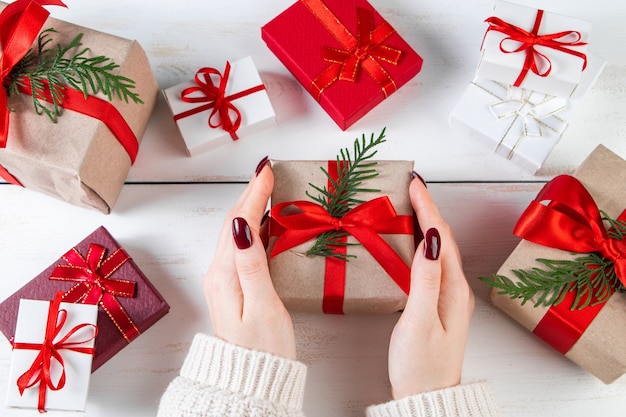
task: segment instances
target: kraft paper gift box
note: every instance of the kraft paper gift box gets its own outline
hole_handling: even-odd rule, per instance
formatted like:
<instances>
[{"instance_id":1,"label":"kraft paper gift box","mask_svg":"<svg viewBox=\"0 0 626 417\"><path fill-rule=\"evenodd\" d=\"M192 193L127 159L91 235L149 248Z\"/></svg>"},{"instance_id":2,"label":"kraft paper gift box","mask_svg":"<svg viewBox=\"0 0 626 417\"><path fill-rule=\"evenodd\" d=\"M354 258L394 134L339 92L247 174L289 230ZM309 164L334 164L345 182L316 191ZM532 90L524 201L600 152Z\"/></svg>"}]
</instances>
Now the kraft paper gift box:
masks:
<instances>
[{"instance_id":1,"label":"kraft paper gift box","mask_svg":"<svg viewBox=\"0 0 626 417\"><path fill-rule=\"evenodd\" d=\"M340 260L336 261L330 257L306 256L306 252L313 244L315 238L288 249L274 256L273 251L281 230L276 221L277 212L284 215L299 212L290 204L284 208L280 208L281 203L304 201L313 202L306 194L306 190L316 195L309 183L322 187L329 181L319 167L333 169L329 166L337 161L281 161L273 160L272 165L275 183L271 197L270 232L268 252L270 273L277 293L290 311L321 312L334 314L367 313L383 314L396 312L404 308L409 286L395 282L364 245L346 247L348 255L355 256L347 261ZM414 162L402 161L378 161L376 168L380 176L368 180L362 186L382 190L378 193L359 193L356 198L369 202L381 196L387 196L398 216L408 220L409 228L400 234L379 234L390 246L408 270L415 252L415 235L421 237L409 198L408 191ZM370 219L380 223L385 222L380 215L373 215ZM348 236L348 243L358 243L354 236ZM333 272L325 272L326 268L335 268ZM345 288L341 283L345 278Z\"/></svg>"},{"instance_id":2,"label":"kraft paper gift box","mask_svg":"<svg viewBox=\"0 0 626 417\"><path fill-rule=\"evenodd\" d=\"M542 166L549 155L565 133L569 124L576 115L577 104L584 99L584 95L593 85L606 65L606 61L594 54L590 53L588 66L583 78L571 97L557 97L540 92L512 86L491 80L476 78L471 82L452 112L449 119L451 127L482 143L498 154L529 170L535 172Z\"/></svg>"},{"instance_id":3,"label":"kraft paper gift box","mask_svg":"<svg viewBox=\"0 0 626 417\"><path fill-rule=\"evenodd\" d=\"M19 299L51 300L58 290L64 292L64 301L99 305L98 316L98 336L96 340L93 372L153 325L169 311L169 306L162 296L126 252L104 227L100 227L93 232L29 282L0 304L0 330L9 339L14 336Z\"/></svg>"},{"instance_id":4,"label":"kraft paper gift box","mask_svg":"<svg viewBox=\"0 0 626 417\"><path fill-rule=\"evenodd\" d=\"M164 96L174 116L174 119L184 141L187 151L190 156L207 151L241 138L246 138L256 132L271 126L275 125L275 114L268 95L251 56L227 64L223 71L212 68L203 68L198 71L194 81L185 82L164 90ZM220 94L224 94L225 100L219 99ZM227 116L227 120L222 119Z\"/></svg>"},{"instance_id":5,"label":"kraft paper gift box","mask_svg":"<svg viewBox=\"0 0 626 417\"><path fill-rule=\"evenodd\" d=\"M555 96L569 97L580 81L585 68L588 38L591 30L591 23L583 20L504 1L496 1L493 13L486 21L489 25L483 39L481 60L475 77L494 80L506 84L513 85Z\"/></svg>"},{"instance_id":6,"label":"kraft paper gift box","mask_svg":"<svg viewBox=\"0 0 626 417\"><path fill-rule=\"evenodd\" d=\"M117 138L105 123L93 117L65 108L55 124L46 115L37 115L33 107L33 98L26 94L16 94L9 98L10 118L6 148L0 148L0 165L14 178L2 177L31 190L38 191L76 205L91 208L108 214L115 204L131 166L131 155L137 151L155 103L158 87L145 52L137 42L99 32L49 17L42 29L52 28L58 32L50 34L51 46L57 44L68 45L78 34L82 33L82 47L90 48L85 56L107 56L120 66L116 71L136 82L135 90L144 104L133 103L114 97L110 103L120 114L132 133L119 134ZM99 117L110 116L114 111L92 108ZM95 96L109 103L107 97L99 93ZM122 145L122 141L127 142L129 151ZM0 10L4 9L5 4L0 2ZM76 100L83 109L82 100Z\"/></svg>"},{"instance_id":7,"label":"kraft paper gift box","mask_svg":"<svg viewBox=\"0 0 626 417\"><path fill-rule=\"evenodd\" d=\"M268 47L338 125L344 131L417 74L421 70L422 59L379 13L365 0L300 0L262 27L262 36Z\"/></svg>"},{"instance_id":8,"label":"kraft paper gift box","mask_svg":"<svg viewBox=\"0 0 626 417\"><path fill-rule=\"evenodd\" d=\"M526 328L548 342L552 346L574 362L606 383L612 382L626 372L626 328L622 324L626 318L626 295L618 291L612 295L605 304L600 304L599 313L596 307L585 307L581 310L571 311L572 303L565 301L557 306L557 310L543 305L533 306L539 300L535 297L523 305L519 299L511 299L508 295L498 294L501 290L493 287L490 291L491 302ZM626 208L626 161L606 148L600 145L586 158L573 175L588 191L598 208L614 219L621 215L626 220L623 213ZM552 248L526 240L522 240L501 267L497 273L518 282L512 270L529 270L534 267L545 269L543 265L536 261L540 258L552 260L571 260L586 254ZM585 330L583 317L591 312L598 313ZM577 228L578 237L574 240L584 240L582 226ZM580 336L571 330L579 328L583 331ZM564 191L571 196L574 191L571 187ZM562 313L562 319L554 317ZM626 245L622 245L623 251Z\"/></svg>"},{"instance_id":9,"label":"kraft paper gift box","mask_svg":"<svg viewBox=\"0 0 626 417\"><path fill-rule=\"evenodd\" d=\"M12 357L6 403L8 407L33 408L56 410L84 410L86 403L91 372L93 348L96 335L97 306L93 305L65 303L54 303L61 300L47 301L21 299L19 303L19 310ZM52 357L49 363L50 384L58 389L52 389L46 385L44 370L45 362L37 368L38 356L46 353L40 349L45 338L54 344L63 363ZM47 326L51 325L53 330L57 323L63 323L58 332L52 331L47 339ZM62 373L66 374L64 384L59 383ZM33 383L38 375L42 378L39 382ZM32 377L28 374L32 370Z\"/></svg>"}]
</instances>

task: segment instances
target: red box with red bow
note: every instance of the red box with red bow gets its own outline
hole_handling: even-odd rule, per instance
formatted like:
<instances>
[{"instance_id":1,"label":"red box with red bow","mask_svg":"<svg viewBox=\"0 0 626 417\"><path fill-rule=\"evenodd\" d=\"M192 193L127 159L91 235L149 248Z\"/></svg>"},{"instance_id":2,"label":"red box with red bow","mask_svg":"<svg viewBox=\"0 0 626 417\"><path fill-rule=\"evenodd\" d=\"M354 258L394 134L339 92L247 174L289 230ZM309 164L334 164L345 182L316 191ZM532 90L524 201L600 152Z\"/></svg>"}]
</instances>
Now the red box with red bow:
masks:
<instances>
[{"instance_id":1,"label":"red box with red bow","mask_svg":"<svg viewBox=\"0 0 626 417\"><path fill-rule=\"evenodd\" d=\"M339 126L344 131L417 74L421 70L422 59L381 15L365 0L340 1L336 0L300 0L262 27L262 36L269 48Z\"/></svg>"},{"instance_id":2,"label":"red box with red bow","mask_svg":"<svg viewBox=\"0 0 626 417\"><path fill-rule=\"evenodd\" d=\"M98 333L95 343L95 354L92 367L94 371L154 324L169 311L169 305L153 285L145 276L128 254L116 241L104 227L100 227L16 292L0 304L0 330L9 340L15 336L19 299L43 300L48 301L53 299L58 291L63 291L63 302L94 304L99 306L97 323Z\"/></svg>"},{"instance_id":3,"label":"red box with red bow","mask_svg":"<svg viewBox=\"0 0 626 417\"><path fill-rule=\"evenodd\" d=\"M481 278L492 287L490 297L494 304L555 349L606 383L612 382L626 372L626 327L622 325L626 317L626 193L626 161L603 146L598 146L572 175L560 175L547 183L518 220L514 233L523 239L493 277Z\"/></svg>"}]
</instances>

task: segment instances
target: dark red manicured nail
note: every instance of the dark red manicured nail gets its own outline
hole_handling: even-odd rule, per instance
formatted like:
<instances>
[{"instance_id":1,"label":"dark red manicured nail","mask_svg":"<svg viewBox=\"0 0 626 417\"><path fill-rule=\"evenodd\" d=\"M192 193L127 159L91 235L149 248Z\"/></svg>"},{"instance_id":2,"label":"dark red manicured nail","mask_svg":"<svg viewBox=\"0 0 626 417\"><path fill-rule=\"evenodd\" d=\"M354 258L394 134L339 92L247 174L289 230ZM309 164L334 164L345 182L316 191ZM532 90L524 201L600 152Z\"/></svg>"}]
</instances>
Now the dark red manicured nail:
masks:
<instances>
[{"instance_id":1,"label":"dark red manicured nail","mask_svg":"<svg viewBox=\"0 0 626 417\"><path fill-rule=\"evenodd\" d=\"M255 172L256 176L258 176L266 165L269 164L270 161L268 156L265 156L259 163L256 168Z\"/></svg>"},{"instance_id":2,"label":"dark red manicured nail","mask_svg":"<svg viewBox=\"0 0 626 417\"><path fill-rule=\"evenodd\" d=\"M411 178L413 179L417 178L423 183L426 188L427 186L427 185L423 178L415 171L412 171L411 174Z\"/></svg>"},{"instance_id":3,"label":"dark red manicured nail","mask_svg":"<svg viewBox=\"0 0 626 417\"><path fill-rule=\"evenodd\" d=\"M259 224L263 225L266 222L269 217L270 210L267 210L264 214L261 220L261 223Z\"/></svg>"},{"instance_id":4,"label":"dark red manicured nail","mask_svg":"<svg viewBox=\"0 0 626 417\"><path fill-rule=\"evenodd\" d=\"M425 243L424 250L424 255L427 259L432 260L437 260L439 257L441 245L441 240L439 232L436 228L431 228L427 230L424 239Z\"/></svg>"},{"instance_id":5,"label":"dark red manicured nail","mask_svg":"<svg viewBox=\"0 0 626 417\"><path fill-rule=\"evenodd\" d=\"M236 246L240 249L245 249L249 248L252 244L252 240L250 228L246 220L240 217L233 218L232 229L233 236Z\"/></svg>"}]
</instances>

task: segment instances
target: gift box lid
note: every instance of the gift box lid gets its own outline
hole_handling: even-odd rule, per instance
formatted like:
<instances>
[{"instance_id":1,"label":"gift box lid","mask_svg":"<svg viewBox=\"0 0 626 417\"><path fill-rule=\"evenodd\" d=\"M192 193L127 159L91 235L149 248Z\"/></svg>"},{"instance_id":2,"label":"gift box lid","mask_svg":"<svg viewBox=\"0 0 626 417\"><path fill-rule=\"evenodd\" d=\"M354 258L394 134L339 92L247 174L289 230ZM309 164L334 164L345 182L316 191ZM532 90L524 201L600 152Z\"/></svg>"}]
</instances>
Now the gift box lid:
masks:
<instances>
[{"instance_id":1,"label":"gift box lid","mask_svg":"<svg viewBox=\"0 0 626 417\"><path fill-rule=\"evenodd\" d=\"M366 0L325 0L298 1L262 27L262 36L268 47L341 128L345 130L366 114L389 95L413 78L421 69L422 59L410 46L382 17ZM318 9L335 16L334 20L339 23L337 31L347 31L354 42L359 33L358 9L368 10L371 14L373 31L380 30L388 30L390 35L380 42L385 51L401 51L396 66L385 58L373 58L377 52L373 52L362 62L369 61L366 65L381 68L372 71L375 75L370 75L370 71L359 66L350 74L356 74L355 82L344 80L328 80L314 88L313 82L320 80L319 76L332 65L323 56L329 48L342 51L350 50L330 32L327 21L318 20L319 13L313 11ZM363 37L372 36L366 30ZM391 83L391 88L381 87Z\"/></svg>"}]
</instances>

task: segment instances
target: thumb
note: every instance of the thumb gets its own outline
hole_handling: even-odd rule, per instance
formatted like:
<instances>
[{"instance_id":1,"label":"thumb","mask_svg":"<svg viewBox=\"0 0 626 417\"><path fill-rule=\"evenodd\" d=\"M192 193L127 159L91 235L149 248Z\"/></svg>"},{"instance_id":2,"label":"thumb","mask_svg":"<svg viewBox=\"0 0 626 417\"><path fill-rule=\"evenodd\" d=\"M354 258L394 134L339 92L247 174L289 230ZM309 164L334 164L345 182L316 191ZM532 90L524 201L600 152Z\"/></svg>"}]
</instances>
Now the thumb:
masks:
<instances>
[{"instance_id":1,"label":"thumb","mask_svg":"<svg viewBox=\"0 0 626 417\"><path fill-rule=\"evenodd\" d=\"M242 292L244 301L244 305L252 303L256 303L275 299L277 296L270 277L266 254L259 235L253 233L247 221L241 217L235 217L232 224L233 239L236 247L234 256L236 269Z\"/></svg>"},{"instance_id":2,"label":"thumb","mask_svg":"<svg viewBox=\"0 0 626 417\"><path fill-rule=\"evenodd\" d=\"M442 271L439 256L441 245L441 240L439 232L436 228L430 228L426 232L422 241L418 247L413 262L411 270L411 289L405 309L409 316L418 317L432 317L437 314L441 284Z\"/></svg>"}]
</instances>

